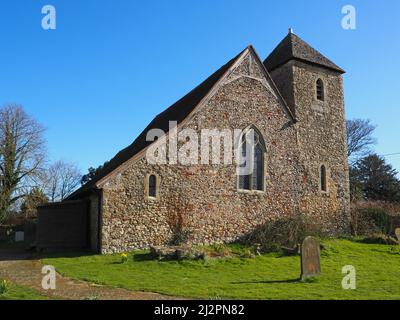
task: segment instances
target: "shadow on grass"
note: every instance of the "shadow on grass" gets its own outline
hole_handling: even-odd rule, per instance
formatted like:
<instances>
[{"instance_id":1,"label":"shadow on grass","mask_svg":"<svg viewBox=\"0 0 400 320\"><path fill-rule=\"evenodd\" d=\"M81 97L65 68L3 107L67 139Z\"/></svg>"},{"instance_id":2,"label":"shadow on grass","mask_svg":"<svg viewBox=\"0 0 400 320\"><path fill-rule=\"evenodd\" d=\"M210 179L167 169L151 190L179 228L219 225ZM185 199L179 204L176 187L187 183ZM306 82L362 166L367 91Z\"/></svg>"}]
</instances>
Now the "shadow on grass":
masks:
<instances>
[{"instance_id":1,"label":"shadow on grass","mask_svg":"<svg viewBox=\"0 0 400 320\"><path fill-rule=\"evenodd\" d=\"M298 278L294 278L296 279L278 280L269 280L251 281L243 281L233 282L230 284L268 284L287 283L300 283L302 279Z\"/></svg>"},{"instance_id":2,"label":"shadow on grass","mask_svg":"<svg viewBox=\"0 0 400 320\"><path fill-rule=\"evenodd\" d=\"M130 261L137 262L141 262L154 260L148 255L150 254L142 253L135 253L137 254L133 254L131 258L127 260L125 260L121 258L120 259L116 261L112 261L107 264L111 265L123 265L129 263Z\"/></svg>"},{"instance_id":3,"label":"shadow on grass","mask_svg":"<svg viewBox=\"0 0 400 320\"><path fill-rule=\"evenodd\" d=\"M156 260L150 253L146 252L142 253L137 253L133 255L133 259L135 262L139 262L148 261Z\"/></svg>"},{"instance_id":4,"label":"shadow on grass","mask_svg":"<svg viewBox=\"0 0 400 320\"><path fill-rule=\"evenodd\" d=\"M135 262L156 261L160 261L161 263L161 260L158 260L153 257L150 253L142 252L144 253L136 253L132 255L132 260ZM114 261L109 263L109 264L114 265L120 265L125 263L125 262L121 260L119 261Z\"/></svg>"},{"instance_id":5,"label":"shadow on grass","mask_svg":"<svg viewBox=\"0 0 400 320\"><path fill-rule=\"evenodd\" d=\"M74 252L76 251L70 252L53 252L39 253L35 251L20 249L22 250L17 250L11 249L13 250L0 250L0 261L8 261L31 260L39 260L49 258L76 258L86 256L90 256L94 253L86 252Z\"/></svg>"},{"instance_id":6,"label":"shadow on grass","mask_svg":"<svg viewBox=\"0 0 400 320\"><path fill-rule=\"evenodd\" d=\"M36 253L36 257L37 259L56 258L75 258L91 256L97 255L98 254L92 252L83 250L78 250L76 251L73 249L69 250L65 250L59 251L58 250L54 251L48 251Z\"/></svg>"}]
</instances>

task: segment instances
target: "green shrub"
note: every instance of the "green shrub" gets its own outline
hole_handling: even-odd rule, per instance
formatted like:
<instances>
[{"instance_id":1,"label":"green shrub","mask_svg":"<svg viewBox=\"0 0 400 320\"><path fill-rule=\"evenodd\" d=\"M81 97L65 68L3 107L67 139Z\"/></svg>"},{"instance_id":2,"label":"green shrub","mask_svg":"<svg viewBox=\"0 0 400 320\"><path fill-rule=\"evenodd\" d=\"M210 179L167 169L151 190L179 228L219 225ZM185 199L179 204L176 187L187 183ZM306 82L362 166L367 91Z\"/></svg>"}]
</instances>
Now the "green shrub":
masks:
<instances>
[{"instance_id":1,"label":"green shrub","mask_svg":"<svg viewBox=\"0 0 400 320\"><path fill-rule=\"evenodd\" d=\"M256 257L255 256L251 251L250 249L246 249L241 255L241 258L247 259L251 259Z\"/></svg>"},{"instance_id":2,"label":"green shrub","mask_svg":"<svg viewBox=\"0 0 400 320\"><path fill-rule=\"evenodd\" d=\"M366 213L367 215L372 221L379 231L380 232L384 234L388 234L390 231L390 224L391 222L390 217L384 209L380 208L369 208L371 209L366 209Z\"/></svg>"},{"instance_id":3,"label":"green shrub","mask_svg":"<svg viewBox=\"0 0 400 320\"><path fill-rule=\"evenodd\" d=\"M232 250L227 246L223 244L219 244L212 246L213 249L216 254L223 257L227 257L232 255Z\"/></svg>"},{"instance_id":4,"label":"green shrub","mask_svg":"<svg viewBox=\"0 0 400 320\"><path fill-rule=\"evenodd\" d=\"M400 211L400 204L378 201L360 201L351 203L351 222L352 234L355 236L369 236L378 233L389 235L393 232L392 227L396 226L395 218Z\"/></svg>"},{"instance_id":5,"label":"green shrub","mask_svg":"<svg viewBox=\"0 0 400 320\"><path fill-rule=\"evenodd\" d=\"M122 264L127 262L129 257L127 253L123 253L119 256L121 257L121 262Z\"/></svg>"},{"instance_id":6,"label":"green shrub","mask_svg":"<svg viewBox=\"0 0 400 320\"><path fill-rule=\"evenodd\" d=\"M396 245L398 244L397 240L391 237L384 234L375 234L365 237L359 239L358 242L370 244L377 244L392 245Z\"/></svg>"},{"instance_id":7,"label":"green shrub","mask_svg":"<svg viewBox=\"0 0 400 320\"><path fill-rule=\"evenodd\" d=\"M9 289L9 285L7 281L5 280L4 280L0 282L0 295L2 295L6 293L7 293L8 289Z\"/></svg>"},{"instance_id":8,"label":"green shrub","mask_svg":"<svg viewBox=\"0 0 400 320\"><path fill-rule=\"evenodd\" d=\"M202 248L207 254L209 257L214 258L225 258L230 257L235 255L235 254L230 246L226 244L216 244L208 246Z\"/></svg>"},{"instance_id":9,"label":"green shrub","mask_svg":"<svg viewBox=\"0 0 400 320\"><path fill-rule=\"evenodd\" d=\"M233 257L246 258L255 258L255 252L254 247L249 246L245 246L239 243L231 243L229 244L217 244L205 246L202 246L201 249L208 257L213 258L229 258Z\"/></svg>"},{"instance_id":10,"label":"green shrub","mask_svg":"<svg viewBox=\"0 0 400 320\"><path fill-rule=\"evenodd\" d=\"M258 227L252 232L243 237L241 241L247 244L255 245L257 247L257 251L266 252L282 252L282 247L290 248L294 248L300 244L301 244L305 237L310 236L322 236L323 234L319 225L312 221L309 217L302 215L295 215L297 216L287 217L277 220L268 222Z\"/></svg>"}]
</instances>

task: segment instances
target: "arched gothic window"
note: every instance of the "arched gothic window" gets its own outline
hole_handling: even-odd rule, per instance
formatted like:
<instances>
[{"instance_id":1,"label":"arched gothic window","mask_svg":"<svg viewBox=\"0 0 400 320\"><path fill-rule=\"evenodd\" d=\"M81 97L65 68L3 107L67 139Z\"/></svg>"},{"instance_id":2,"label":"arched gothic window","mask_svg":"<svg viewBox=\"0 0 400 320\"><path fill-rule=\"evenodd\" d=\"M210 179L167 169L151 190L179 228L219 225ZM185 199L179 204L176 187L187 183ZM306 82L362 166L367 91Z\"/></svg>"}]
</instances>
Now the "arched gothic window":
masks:
<instances>
[{"instance_id":1,"label":"arched gothic window","mask_svg":"<svg viewBox=\"0 0 400 320\"><path fill-rule=\"evenodd\" d=\"M265 144L261 134L256 128L252 128L243 133L241 140L238 176L239 182L237 187L241 190L253 190L264 191L264 164Z\"/></svg>"}]
</instances>

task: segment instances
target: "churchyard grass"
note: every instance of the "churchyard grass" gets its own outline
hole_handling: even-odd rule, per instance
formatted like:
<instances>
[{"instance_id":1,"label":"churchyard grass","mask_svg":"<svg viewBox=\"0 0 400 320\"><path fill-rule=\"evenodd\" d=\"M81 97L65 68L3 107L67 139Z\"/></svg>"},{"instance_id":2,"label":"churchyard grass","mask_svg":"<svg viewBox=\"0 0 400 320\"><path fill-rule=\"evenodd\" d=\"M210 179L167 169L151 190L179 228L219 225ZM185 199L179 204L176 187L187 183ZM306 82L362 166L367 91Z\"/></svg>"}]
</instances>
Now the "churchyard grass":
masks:
<instances>
[{"instance_id":1,"label":"churchyard grass","mask_svg":"<svg viewBox=\"0 0 400 320\"><path fill-rule=\"evenodd\" d=\"M41 295L34 290L30 288L24 286L16 285L12 283L7 282L7 289L1 292L3 292L4 293L0 293L0 300L44 300L49 299L46 297ZM3 282L5 280L0 279L0 282Z\"/></svg>"},{"instance_id":2,"label":"churchyard grass","mask_svg":"<svg viewBox=\"0 0 400 320\"><path fill-rule=\"evenodd\" d=\"M66 276L99 284L132 290L156 292L174 296L211 299L381 299L400 299L400 252L399 247L377 244L366 244L344 239L330 239L323 242L327 249L321 251L321 265L322 275L312 281L300 281L300 256L283 256L277 253L264 254L253 258L242 258L239 253L235 257L189 261L163 261L149 260L147 251L137 251L130 253L128 262L121 263L121 255L95 255L75 257L45 258L42 263L55 266L57 271ZM347 265L355 266L356 273L356 290L343 290L342 285L342 268ZM228 250L240 252L240 245L227 246Z\"/></svg>"}]
</instances>

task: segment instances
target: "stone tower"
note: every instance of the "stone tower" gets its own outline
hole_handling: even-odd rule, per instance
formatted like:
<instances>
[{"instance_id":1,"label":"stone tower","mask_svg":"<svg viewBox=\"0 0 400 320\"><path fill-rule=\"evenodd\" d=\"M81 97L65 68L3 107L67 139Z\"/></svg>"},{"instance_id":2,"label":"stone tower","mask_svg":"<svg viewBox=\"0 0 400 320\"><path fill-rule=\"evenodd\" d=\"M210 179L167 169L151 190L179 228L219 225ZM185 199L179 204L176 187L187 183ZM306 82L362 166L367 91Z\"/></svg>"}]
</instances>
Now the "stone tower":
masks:
<instances>
[{"instance_id":1,"label":"stone tower","mask_svg":"<svg viewBox=\"0 0 400 320\"><path fill-rule=\"evenodd\" d=\"M325 225L327 230L333 233L349 232L350 206L348 162L342 74L346 72L332 62L297 36L290 30L288 34L263 63L266 67L296 118L296 129L301 163L304 168L304 173L301 180L304 185L299 206L301 212L312 216Z\"/></svg>"}]
</instances>

